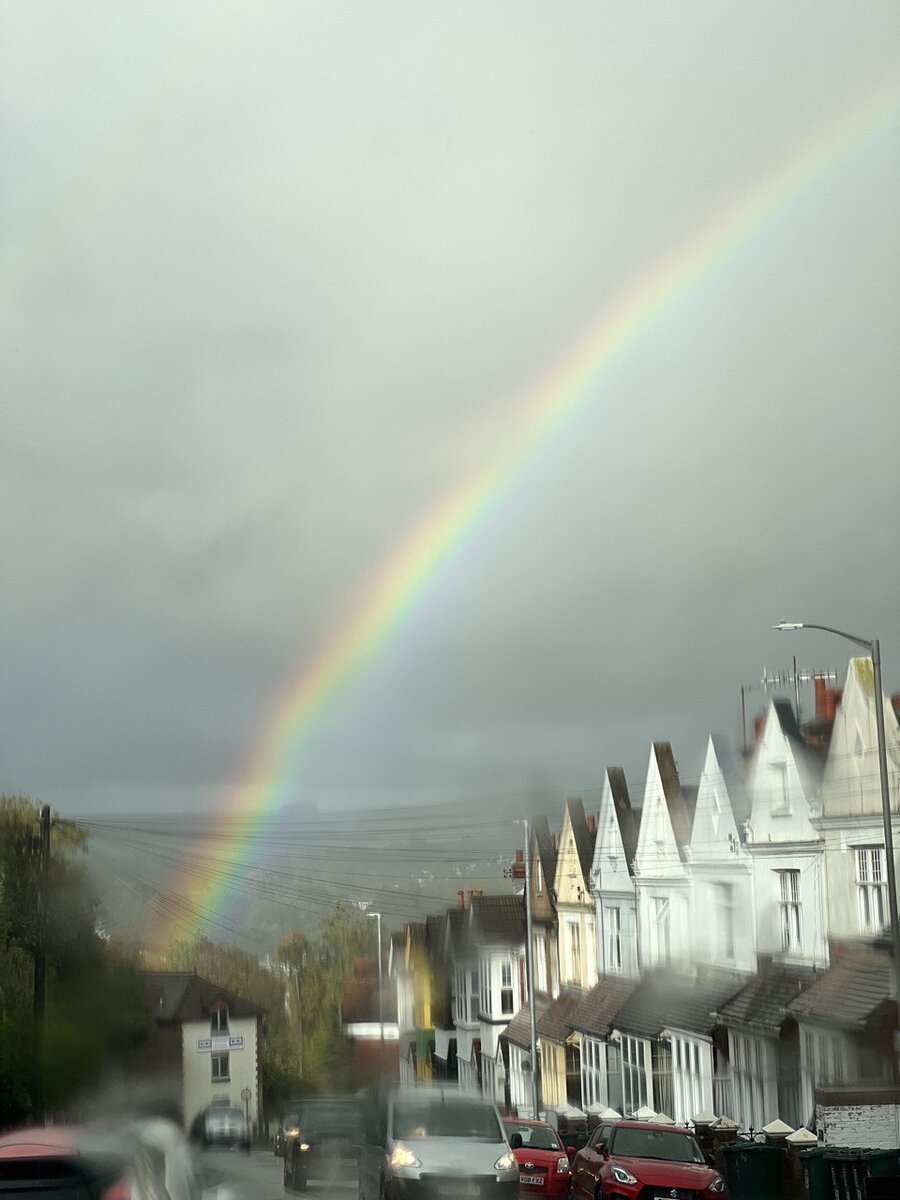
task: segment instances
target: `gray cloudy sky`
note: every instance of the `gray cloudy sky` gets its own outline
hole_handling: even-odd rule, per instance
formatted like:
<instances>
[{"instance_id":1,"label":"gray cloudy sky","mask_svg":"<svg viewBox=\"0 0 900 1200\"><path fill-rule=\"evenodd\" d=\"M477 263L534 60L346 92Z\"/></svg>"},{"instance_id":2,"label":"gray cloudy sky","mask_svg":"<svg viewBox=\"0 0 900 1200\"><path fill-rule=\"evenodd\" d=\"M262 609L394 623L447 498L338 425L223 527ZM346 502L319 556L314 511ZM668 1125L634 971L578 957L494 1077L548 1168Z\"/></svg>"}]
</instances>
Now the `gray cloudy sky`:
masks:
<instances>
[{"instance_id":1,"label":"gray cloudy sky","mask_svg":"<svg viewBox=\"0 0 900 1200\"><path fill-rule=\"evenodd\" d=\"M0 19L3 192L0 225L3 340L0 488L3 617L0 632L0 790L27 792L75 812L224 803L279 693L349 610L368 576L429 507L462 479L489 466L519 427L524 397L635 278L891 76L900 90L900 7L889 3L365 3L7 3ZM820 636L770 634L773 620L806 617L883 637L887 687L900 690L897 533L900 121L896 89L892 115L650 328L599 384L591 401L502 496L386 649L331 704L304 743L295 783L298 798L367 804L598 787L604 765L623 762L638 793L651 738L671 739L685 778L696 778L710 727L739 738L739 686L797 654L804 665L846 668L845 648Z\"/></svg>"}]
</instances>

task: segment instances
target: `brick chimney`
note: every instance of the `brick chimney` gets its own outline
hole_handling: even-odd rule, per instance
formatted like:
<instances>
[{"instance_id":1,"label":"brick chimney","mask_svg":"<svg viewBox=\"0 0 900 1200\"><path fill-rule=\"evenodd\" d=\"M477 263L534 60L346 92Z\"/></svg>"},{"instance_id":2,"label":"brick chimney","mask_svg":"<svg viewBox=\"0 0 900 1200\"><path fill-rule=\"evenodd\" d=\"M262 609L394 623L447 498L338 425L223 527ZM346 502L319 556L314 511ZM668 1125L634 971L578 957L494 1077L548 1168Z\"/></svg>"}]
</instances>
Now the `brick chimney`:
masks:
<instances>
[{"instance_id":1,"label":"brick chimney","mask_svg":"<svg viewBox=\"0 0 900 1200\"><path fill-rule=\"evenodd\" d=\"M587 826L588 832L591 837L595 837L597 830L597 818L595 814L589 814L587 817Z\"/></svg>"},{"instance_id":2,"label":"brick chimney","mask_svg":"<svg viewBox=\"0 0 900 1200\"><path fill-rule=\"evenodd\" d=\"M766 721L766 713L763 712L756 715L754 719L754 738L757 745L761 743L764 734Z\"/></svg>"},{"instance_id":3,"label":"brick chimney","mask_svg":"<svg viewBox=\"0 0 900 1200\"><path fill-rule=\"evenodd\" d=\"M524 863L524 851L518 848L515 852L515 863Z\"/></svg>"},{"instance_id":4,"label":"brick chimney","mask_svg":"<svg viewBox=\"0 0 900 1200\"><path fill-rule=\"evenodd\" d=\"M896 716L900 719L900 693L894 693L891 697L891 704Z\"/></svg>"}]
</instances>

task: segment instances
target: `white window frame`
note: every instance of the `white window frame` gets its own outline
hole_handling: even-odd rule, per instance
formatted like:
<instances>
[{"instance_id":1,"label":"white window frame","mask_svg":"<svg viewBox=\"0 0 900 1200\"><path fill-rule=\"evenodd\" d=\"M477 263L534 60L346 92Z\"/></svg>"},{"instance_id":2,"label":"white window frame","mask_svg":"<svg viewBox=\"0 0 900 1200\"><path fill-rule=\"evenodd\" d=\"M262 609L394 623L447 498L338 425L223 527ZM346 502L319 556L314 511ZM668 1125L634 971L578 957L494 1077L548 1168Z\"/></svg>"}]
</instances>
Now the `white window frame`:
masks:
<instances>
[{"instance_id":1,"label":"white window frame","mask_svg":"<svg viewBox=\"0 0 900 1200\"><path fill-rule=\"evenodd\" d=\"M779 925L781 934L782 950L787 953L800 953L803 949L803 933L801 887L801 872L798 868L778 869L775 873L778 879L779 913Z\"/></svg>"},{"instance_id":2,"label":"white window frame","mask_svg":"<svg viewBox=\"0 0 900 1200\"><path fill-rule=\"evenodd\" d=\"M643 1106L648 1106L652 1091L652 1072L650 1050L650 1043L644 1039L622 1034L618 1047L622 1085L622 1116L635 1112Z\"/></svg>"},{"instance_id":3,"label":"white window frame","mask_svg":"<svg viewBox=\"0 0 900 1200\"><path fill-rule=\"evenodd\" d=\"M583 950L581 943L581 927L580 918L567 916L565 922L568 952L566 958L567 981L580 985L582 977Z\"/></svg>"},{"instance_id":4,"label":"white window frame","mask_svg":"<svg viewBox=\"0 0 900 1200\"><path fill-rule=\"evenodd\" d=\"M515 1011L515 997L513 964L511 960L507 959L500 962L500 1013L504 1016L512 1016Z\"/></svg>"},{"instance_id":5,"label":"white window frame","mask_svg":"<svg viewBox=\"0 0 900 1200\"><path fill-rule=\"evenodd\" d=\"M547 963L543 935L534 933L532 940L532 968L535 992L547 993Z\"/></svg>"},{"instance_id":6,"label":"white window frame","mask_svg":"<svg viewBox=\"0 0 900 1200\"><path fill-rule=\"evenodd\" d=\"M606 1077L607 1047L605 1041L583 1035L581 1046L582 1095L584 1106L606 1106L608 1093Z\"/></svg>"},{"instance_id":7,"label":"white window frame","mask_svg":"<svg viewBox=\"0 0 900 1200\"><path fill-rule=\"evenodd\" d=\"M888 923L887 910L887 890L885 874L885 855L883 846L855 846L856 880L860 931L865 935L873 937L881 935Z\"/></svg>"},{"instance_id":8,"label":"white window frame","mask_svg":"<svg viewBox=\"0 0 900 1200\"><path fill-rule=\"evenodd\" d=\"M733 1102L735 1108L734 1119L745 1129L759 1130L770 1120L769 1109L770 1100L768 1083L771 1073L769 1050L763 1040L754 1036L728 1029L728 1033Z\"/></svg>"},{"instance_id":9,"label":"white window frame","mask_svg":"<svg viewBox=\"0 0 900 1200\"><path fill-rule=\"evenodd\" d=\"M603 907L604 951L604 967L607 972L621 975L623 968L621 907L617 904Z\"/></svg>"},{"instance_id":10,"label":"white window frame","mask_svg":"<svg viewBox=\"0 0 900 1200\"><path fill-rule=\"evenodd\" d=\"M210 1017L210 1027L212 1036L228 1033L229 1025L229 1015L227 1006L223 1004L218 1004L211 1010Z\"/></svg>"},{"instance_id":11,"label":"white window frame","mask_svg":"<svg viewBox=\"0 0 900 1200\"><path fill-rule=\"evenodd\" d=\"M652 943L654 951L654 961L659 964L664 965L672 962L672 899L668 896L651 896L652 934Z\"/></svg>"},{"instance_id":12,"label":"white window frame","mask_svg":"<svg viewBox=\"0 0 900 1200\"><path fill-rule=\"evenodd\" d=\"M676 1122L687 1123L696 1113L712 1108L711 1046L707 1041L673 1032L671 1043L672 1092L675 1112L669 1114Z\"/></svg>"},{"instance_id":13,"label":"white window frame","mask_svg":"<svg viewBox=\"0 0 900 1200\"><path fill-rule=\"evenodd\" d=\"M211 1078L212 1082L226 1082L230 1081L230 1053L226 1051L216 1052L211 1054Z\"/></svg>"}]
</instances>

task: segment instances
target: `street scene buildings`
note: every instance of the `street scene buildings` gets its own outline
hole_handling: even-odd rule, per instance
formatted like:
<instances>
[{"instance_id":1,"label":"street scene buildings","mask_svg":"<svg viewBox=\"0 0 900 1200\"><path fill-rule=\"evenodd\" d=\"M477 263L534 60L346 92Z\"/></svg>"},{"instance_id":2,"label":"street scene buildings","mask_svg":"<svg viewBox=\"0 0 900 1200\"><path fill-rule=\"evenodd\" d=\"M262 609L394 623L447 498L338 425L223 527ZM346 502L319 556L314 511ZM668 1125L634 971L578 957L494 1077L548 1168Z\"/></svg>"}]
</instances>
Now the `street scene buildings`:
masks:
<instances>
[{"instance_id":1,"label":"street scene buildings","mask_svg":"<svg viewBox=\"0 0 900 1200\"><path fill-rule=\"evenodd\" d=\"M527 880L521 853L513 869L514 895L495 896L460 890L455 907L393 937L389 969L397 997L400 1079L452 1078L480 1088L517 1116L532 1116L535 1105L562 1129L597 1120L603 1113L652 1114L678 1122L727 1120L755 1132L780 1119L790 1129L821 1127L854 1099L897 1116L896 1068L884 837L871 659L854 658L842 690L816 679L816 716L802 725L790 701L773 698L757 720L754 745L739 756L714 735L703 749L698 784L684 784L670 743L652 743L644 782L631 790L620 767L606 768L596 813L575 797L562 804L556 829L546 816L531 821ZM883 701L894 837L900 836L900 697ZM532 1042L528 980L534 989L535 1030Z\"/></svg>"}]
</instances>

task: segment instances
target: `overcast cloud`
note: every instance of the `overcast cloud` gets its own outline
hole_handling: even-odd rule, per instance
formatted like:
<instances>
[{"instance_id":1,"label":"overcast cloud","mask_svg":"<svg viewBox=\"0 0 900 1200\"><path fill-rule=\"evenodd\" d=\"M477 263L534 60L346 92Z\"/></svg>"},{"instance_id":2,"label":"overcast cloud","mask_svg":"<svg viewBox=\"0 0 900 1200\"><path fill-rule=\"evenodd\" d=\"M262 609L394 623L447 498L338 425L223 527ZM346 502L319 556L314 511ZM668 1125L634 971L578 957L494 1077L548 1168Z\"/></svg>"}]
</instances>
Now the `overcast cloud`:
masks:
<instances>
[{"instance_id":1,"label":"overcast cloud","mask_svg":"<svg viewBox=\"0 0 900 1200\"><path fill-rule=\"evenodd\" d=\"M633 279L894 74L893 113L652 327L599 383L595 395L493 507L390 644L330 705L306 741L295 783L298 798L365 805L497 794L537 785L565 794L598 786L605 765L622 763L639 793L650 739L671 739L685 778L696 778L710 728L739 740L739 690L766 666L846 667L846 649L818 634L781 638L768 627L780 618L820 620L882 638L887 687L900 691L897 546L900 344L900 11L896 3L673 3L32 3L5 3L0 31L3 367L0 448L4 620L0 632L0 790L28 792L72 812L224 804L277 696L351 607L374 569L431 505L464 478L489 466L520 426L523 399Z\"/></svg>"}]
</instances>

